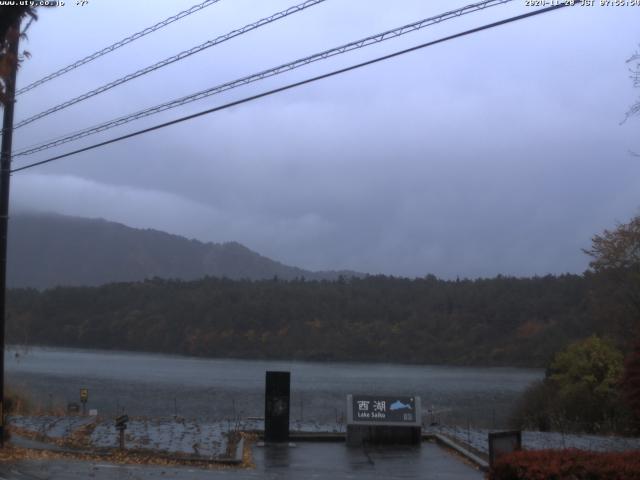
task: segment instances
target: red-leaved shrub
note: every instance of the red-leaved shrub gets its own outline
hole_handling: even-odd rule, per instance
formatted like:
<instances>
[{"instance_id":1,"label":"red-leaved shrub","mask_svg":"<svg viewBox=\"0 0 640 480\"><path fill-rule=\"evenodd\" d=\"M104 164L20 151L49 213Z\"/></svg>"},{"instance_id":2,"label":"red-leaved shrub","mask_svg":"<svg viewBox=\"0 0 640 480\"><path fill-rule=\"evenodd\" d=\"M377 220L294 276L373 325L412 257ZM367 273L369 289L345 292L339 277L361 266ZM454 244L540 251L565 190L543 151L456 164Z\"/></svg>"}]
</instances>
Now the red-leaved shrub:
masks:
<instances>
[{"instance_id":1,"label":"red-leaved shrub","mask_svg":"<svg viewBox=\"0 0 640 480\"><path fill-rule=\"evenodd\" d=\"M617 453L608 453L592 452L574 449L564 450L545 450L529 451L525 450L511 453L502 457L496 462L489 475L490 480L640 480L640 451Z\"/></svg>"}]
</instances>

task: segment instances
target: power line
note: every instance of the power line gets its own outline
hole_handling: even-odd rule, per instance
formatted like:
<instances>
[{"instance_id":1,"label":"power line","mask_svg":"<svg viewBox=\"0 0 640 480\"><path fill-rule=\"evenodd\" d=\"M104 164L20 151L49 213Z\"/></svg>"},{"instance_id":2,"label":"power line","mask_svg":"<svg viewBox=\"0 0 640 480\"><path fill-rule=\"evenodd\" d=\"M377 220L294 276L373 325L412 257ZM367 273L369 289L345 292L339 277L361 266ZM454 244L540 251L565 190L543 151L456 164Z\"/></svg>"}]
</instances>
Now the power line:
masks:
<instances>
[{"instance_id":1,"label":"power line","mask_svg":"<svg viewBox=\"0 0 640 480\"><path fill-rule=\"evenodd\" d=\"M226 109L304 85L377 63L441 43L528 18L552 11L571 5L578 5L582 2L578 1L562 3L488 24L428 42L337 70L283 86L222 105L153 126L95 144L10 170L14 173L58 160L137 136L202 116Z\"/></svg>"},{"instance_id":2,"label":"power line","mask_svg":"<svg viewBox=\"0 0 640 480\"><path fill-rule=\"evenodd\" d=\"M292 70L299 68L305 65L390 39L445 21L494 6L513 1L514 0L486 0L415 22L336 47L272 68L212 87L208 89L105 122L32 147L23 149L13 155L16 157L32 154L92 135L133 121L232 89Z\"/></svg>"},{"instance_id":3,"label":"power line","mask_svg":"<svg viewBox=\"0 0 640 480\"><path fill-rule=\"evenodd\" d=\"M327 0L307 0L300 4L293 6L252 23L191 48L151 65L101 86L95 89L50 108L37 114L18 122L13 128L16 129L73 105L109 90L117 86L176 62L209 48L229 40L235 37L256 29L268 24L326 1Z\"/></svg>"},{"instance_id":4,"label":"power line","mask_svg":"<svg viewBox=\"0 0 640 480\"><path fill-rule=\"evenodd\" d=\"M35 88L51 80L69 72L100 57L143 37L185 17L203 9L220 1L221 0L205 0L205 1L155 24L140 31L87 56L40 79L18 90L15 95L19 95Z\"/></svg>"}]
</instances>

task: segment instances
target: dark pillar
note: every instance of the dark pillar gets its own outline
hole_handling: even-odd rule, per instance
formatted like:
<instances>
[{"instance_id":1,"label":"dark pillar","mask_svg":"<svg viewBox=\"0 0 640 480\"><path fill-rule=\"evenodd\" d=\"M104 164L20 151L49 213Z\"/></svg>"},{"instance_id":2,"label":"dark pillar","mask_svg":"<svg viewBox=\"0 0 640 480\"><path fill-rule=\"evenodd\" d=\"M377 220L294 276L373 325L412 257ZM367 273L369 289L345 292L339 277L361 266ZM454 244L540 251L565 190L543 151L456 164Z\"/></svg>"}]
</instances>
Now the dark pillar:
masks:
<instances>
[{"instance_id":1,"label":"dark pillar","mask_svg":"<svg viewBox=\"0 0 640 480\"><path fill-rule=\"evenodd\" d=\"M266 371L265 403L265 442L288 442L289 438L290 395L290 372L284 372Z\"/></svg>"},{"instance_id":2,"label":"dark pillar","mask_svg":"<svg viewBox=\"0 0 640 480\"><path fill-rule=\"evenodd\" d=\"M6 101L4 106L2 132L2 140L0 150L0 446L4 446L5 427L4 422L4 395L5 391L4 384L4 372L6 301L6 274L9 198L9 192L12 148L13 120L15 97L15 90L18 56L18 48L20 28L20 16L11 27L13 35L9 32L7 36L12 36L7 54L11 66L6 85Z\"/></svg>"}]
</instances>

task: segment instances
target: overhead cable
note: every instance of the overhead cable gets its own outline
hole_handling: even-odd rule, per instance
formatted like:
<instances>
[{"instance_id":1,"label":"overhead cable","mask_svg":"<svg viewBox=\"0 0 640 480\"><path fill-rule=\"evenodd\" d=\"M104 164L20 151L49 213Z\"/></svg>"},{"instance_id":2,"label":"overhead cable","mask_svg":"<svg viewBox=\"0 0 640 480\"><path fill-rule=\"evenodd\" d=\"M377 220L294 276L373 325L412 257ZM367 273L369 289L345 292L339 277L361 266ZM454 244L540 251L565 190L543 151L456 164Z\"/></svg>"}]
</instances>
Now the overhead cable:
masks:
<instances>
[{"instance_id":1,"label":"overhead cable","mask_svg":"<svg viewBox=\"0 0 640 480\"><path fill-rule=\"evenodd\" d=\"M292 70L299 68L308 64L404 35L417 30L455 18L494 6L510 2L514 0L485 0L399 27L336 47L228 82L176 99L102 123L35 146L23 149L14 154L14 157L27 155L51 148L140 119L155 114L235 88Z\"/></svg>"},{"instance_id":2,"label":"overhead cable","mask_svg":"<svg viewBox=\"0 0 640 480\"><path fill-rule=\"evenodd\" d=\"M327 0L307 0L300 4L293 6L240 28L179 53L154 64L141 69L64 102L16 123L14 126L14 130L85 100L105 92L117 86L176 62L202 51L241 35L323 2Z\"/></svg>"},{"instance_id":3,"label":"overhead cable","mask_svg":"<svg viewBox=\"0 0 640 480\"><path fill-rule=\"evenodd\" d=\"M205 1L155 24L131 35L100 50L70 64L16 91L16 96L33 89L45 83L69 72L79 67L111 52L162 28L185 17L203 9L220 1L221 0L205 0Z\"/></svg>"},{"instance_id":4,"label":"overhead cable","mask_svg":"<svg viewBox=\"0 0 640 480\"><path fill-rule=\"evenodd\" d=\"M55 161L84 152L157 130L186 121L249 102L281 92L357 69L393 58L434 45L489 29L535 16L559 9L571 5L580 5L580 0L569 3L562 3L523 14L505 19L431 41L412 47L327 73L283 86L193 114L182 117L95 144L10 170L14 173Z\"/></svg>"}]
</instances>

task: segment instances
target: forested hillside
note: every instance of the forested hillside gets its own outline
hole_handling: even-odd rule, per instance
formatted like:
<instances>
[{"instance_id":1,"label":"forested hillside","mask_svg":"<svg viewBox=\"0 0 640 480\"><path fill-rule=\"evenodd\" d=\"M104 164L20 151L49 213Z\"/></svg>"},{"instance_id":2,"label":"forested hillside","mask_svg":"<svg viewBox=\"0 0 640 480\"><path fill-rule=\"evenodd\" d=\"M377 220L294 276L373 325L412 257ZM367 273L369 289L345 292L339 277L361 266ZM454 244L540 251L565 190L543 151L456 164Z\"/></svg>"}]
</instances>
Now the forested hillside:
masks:
<instances>
[{"instance_id":1,"label":"forested hillside","mask_svg":"<svg viewBox=\"0 0 640 480\"><path fill-rule=\"evenodd\" d=\"M553 354L573 340L595 333L616 334L616 322L598 322L592 314L588 293L594 281L591 274L518 279L503 277L481 280L442 281L432 276L414 280L380 276L337 280L333 282L296 280L242 281L213 278L188 282L156 279L139 283L121 283L95 287L56 288L42 292L21 289L9 291L8 342L15 343L151 351L217 357L308 359L464 364L544 366Z\"/></svg>"},{"instance_id":2,"label":"forested hillside","mask_svg":"<svg viewBox=\"0 0 640 480\"><path fill-rule=\"evenodd\" d=\"M310 279L335 279L342 273L352 275L356 272L314 272L282 264L261 255L236 242L218 243L206 243L155 230L132 228L121 224L100 219L91 219L51 214L32 214L12 215L9 231L8 284L14 287L50 288L56 286L89 286L124 281L138 281L155 277L188 280L200 279L207 275L241 279L267 279L276 276L287 280L303 276Z\"/></svg>"}]
</instances>

